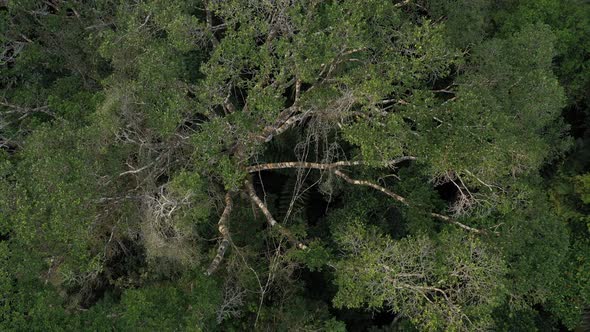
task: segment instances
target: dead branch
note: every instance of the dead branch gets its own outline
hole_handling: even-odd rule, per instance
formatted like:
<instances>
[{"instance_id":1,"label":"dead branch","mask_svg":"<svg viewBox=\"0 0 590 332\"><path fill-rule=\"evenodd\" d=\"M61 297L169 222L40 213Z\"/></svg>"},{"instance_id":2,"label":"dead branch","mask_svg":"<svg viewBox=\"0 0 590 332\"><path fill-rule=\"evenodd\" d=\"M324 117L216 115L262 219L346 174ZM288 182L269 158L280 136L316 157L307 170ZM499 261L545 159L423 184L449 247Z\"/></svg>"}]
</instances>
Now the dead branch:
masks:
<instances>
[{"instance_id":1,"label":"dead branch","mask_svg":"<svg viewBox=\"0 0 590 332\"><path fill-rule=\"evenodd\" d=\"M250 181L246 180L245 185L249 196L255 205L262 211L266 218L268 223L271 227L275 228L293 244L296 248L301 249L307 249L307 246L303 243L299 241L285 228L278 224L268 209L265 203L258 197L252 184Z\"/></svg>"},{"instance_id":2,"label":"dead branch","mask_svg":"<svg viewBox=\"0 0 590 332\"><path fill-rule=\"evenodd\" d=\"M267 126L263 129L262 133L255 138L259 141L269 142L276 134L277 129L282 127L284 130L281 131L281 133L290 128L283 125L292 118L300 109L295 105L293 105L281 111L277 118L277 119L273 125ZM298 122L296 121L291 121L291 126Z\"/></svg>"},{"instance_id":3,"label":"dead branch","mask_svg":"<svg viewBox=\"0 0 590 332\"><path fill-rule=\"evenodd\" d=\"M394 193L387 189L383 187L366 180L360 180L352 179L342 172L338 170L333 170L334 174L340 177L350 184L365 186L367 186L382 192L409 207L408 201L403 197Z\"/></svg>"},{"instance_id":4,"label":"dead branch","mask_svg":"<svg viewBox=\"0 0 590 332\"><path fill-rule=\"evenodd\" d=\"M231 193L227 192L225 196L225 207L223 212L218 222L218 229L222 236L222 239L217 250L217 253L215 257L208 268L205 274L209 276L217 270L221 262L230 243L230 236L229 232L228 225L229 216L231 212L233 204L232 203Z\"/></svg>"},{"instance_id":5,"label":"dead branch","mask_svg":"<svg viewBox=\"0 0 590 332\"><path fill-rule=\"evenodd\" d=\"M3 112L6 114L17 114L21 116L17 120L21 120L30 115L34 113L43 113L55 118L56 116L50 109L49 111L49 106L45 105L40 107L30 108L17 105L11 104L5 101L4 102L0 101L0 105L10 109L11 110Z\"/></svg>"},{"instance_id":6,"label":"dead branch","mask_svg":"<svg viewBox=\"0 0 590 332\"><path fill-rule=\"evenodd\" d=\"M144 166L138 169L134 169L120 173L119 176L122 176L128 174L135 174L140 172L151 166L154 163L150 163L150 164Z\"/></svg>"},{"instance_id":7,"label":"dead branch","mask_svg":"<svg viewBox=\"0 0 590 332\"><path fill-rule=\"evenodd\" d=\"M346 182L357 185L367 186L382 192L407 206L411 204L403 197L394 193L387 189L383 187L369 181L361 180L356 180L349 177L345 174L338 170L334 170L334 174L344 179ZM430 213L431 216L444 221L458 226L464 229L477 234L486 234L486 231L480 230L463 224L447 216L441 214L435 213Z\"/></svg>"},{"instance_id":8,"label":"dead branch","mask_svg":"<svg viewBox=\"0 0 590 332\"><path fill-rule=\"evenodd\" d=\"M444 221L451 223L471 232L473 232L479 234L486 234L487 232L483 230L477 229L463 224L447 216L441 214L435 213L430 213L431 216Z\"/></svg>"},{"instance_id":9,"label":"dead branch","mask_svg":"<svg viewBox=\"0 0 590 332\"><path fill-rule=\"evenodd\" d=\"M229 114L234 113L236 109L232 102L230 101L231 93L231 89L230 91L226 97L223 102L223 106L227 113Z\"/></svg>"},{"instance_id":10,"label":"dead branch","mask_svg":"<svg viewBox=\"0 0 590 332\"><path fill-rule=\"evenodd\" d=\"M401 7L409 3L411 1L409 0L405 0L399 3L395 4L395 7Z\"/></svg>"},{"instance_id":11,"label":"dead branch","mask_svg":"<svg viewBox=\"0 0 590 332\"><path fill-rule=\"evenodd\" d=\"M342 161L334 163L325 163L303 162L286 162L274 163L260 164L248 167L247 170L249 173L258 172L266 170L286 169L295 168L301 169L302 168L324 170L336 168L343 166L352 166L361 165L364 163L361 161Z\"/></svg>"},{"instance_id":12,"label":"dead branch","mask_svg":"<svg viewBox=\"0 0 590 332\"><path fill-rule=\"evenodd\" d=\"M301 93L301 85L302 83L300 79L296 79L295 86L295 103L297 103L299 101Z\"/></svg>"},{"instance_id":13,"label":"dead branch","mask_svg":"<svg viewBox=\"0 0 590 332\"><path fill-rule=\"evenodd\" d=\"M207 26L211 34L211 41L214 47L216 47L219 45L219 41L215 35L214 32L213 28L212 15L211 11L209 7L209 3L207 0L205 3L206 20Z\"/></svg>"},{"instance_id":14,"label":"dead branch","mask_svg":"<svg viewBox=\"0 0 590 332\"><path fill-rule=\"evenodd\" d=\"M351 184L370 187L381 192L407 206L411 206L407 199L379 185L369 181L353 179L338 169L341 167L367 165L365 161L338 161L340 162L328 163L298 162L291 162L273 163L254 165L247 168L248 173L259 172L265 170L270 170L296 168L316 169L321 170L329 170L342 179ZM479 234L486 234L487 232L463 224L447 216L436 213L430 213L431 216L449 223L454 224L466 230ZM383 163L383 166L389 167L406 160L415 160L418 158L411 156L405 156ZM264 208L260 209L264 212L272 226L276 223L262 202L256 197L260 203L256 203L259 207L263 204Z\"/></svg>"},{"instance_id":15,"label":"dead branch","mask_svg":"<svg viewBox=\"0 0 590 332\"><path fill-rule=\"evenodd\" d=\"M243 307L244 296L247 291L241 287L233 278L231 279L227 278L225 282L223 288L223 302L217 310L217 323L219 324L226 319L230 318L239 317L242 311Z\"/></svg>"},{"instance_id":16,"label":"dead branch","mask_svg":"<svg viewBox=\"0 0 590 332\"><path fill-rule=\"evenodd\" d=\"M295 116L293 116L288 119L281 125L280 126L275 128L272 133L271 133L266 137L265 138L265 142L269 142L275 136L277 136L283 133L292 127L297 123L305 119L310 116L313 112L306 112Z\"/></svg>"},{"instance_id":17,"label":"dead branch","mask_svg":"<svg viewBox=\"0 0 590 332\"><path fill-rule=\"evenodd\" d=\"M340 161L332 163L324 163L302 162L291 162L271 163L254 165L247 168L248 173L259 172L265 170L287 169L292 168L303 168L323 170L328 170L335 169L340 167L364 165L368 164L364 161ZM393 160L381 163L385 167L390 167L401 162L409 160L415 160L418 158L411 156L402 156L404 157L397 158Z\"/></svg>"},{"instance_id":18,"label":"dead branch","mask_svg":"<svg viewBox=\"0 0 590 332\"><path fill-rule=\"evenodd\" d=\"M103 22L99 23L85 27L84 29L87 30L99 29L111 26L113 26L116 24L113 22Z\"/></svg>"}]
</instances>

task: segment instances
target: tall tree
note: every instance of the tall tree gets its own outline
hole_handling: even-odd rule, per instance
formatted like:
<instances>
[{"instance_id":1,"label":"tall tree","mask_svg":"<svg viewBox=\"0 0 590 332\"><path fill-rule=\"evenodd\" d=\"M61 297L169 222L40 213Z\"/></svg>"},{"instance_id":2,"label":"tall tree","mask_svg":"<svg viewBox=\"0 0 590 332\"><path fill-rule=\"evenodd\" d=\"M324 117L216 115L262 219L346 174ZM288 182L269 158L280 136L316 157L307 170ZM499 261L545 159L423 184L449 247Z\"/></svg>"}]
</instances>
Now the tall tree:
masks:
<instances>
[{"instance_id":1,"label":"tall tree","mask_svg":"<svg viewBox=\"0 0 590 332\"><path fill-rule=\"evenodd\" d=\"M502 12L510 5L483 1L462 1L302 0L46 1L21 1L2 6L0 76L1 93L0 218L0 259L6 262L0 274L0 286L8 295L2 301L8 329L26 326L27 316L44 329L92 321L99 328L202 329L342 330L343 309L392 311L404 325L427 330L480 330L494 328L504 310L531 313L533 306L544 305L572 328L580 313L563 309L567 298L584 304L585 296L559 295L557 289L574 278L558 270L567 266L585 276L587 270L574 253L588 245L571 237L562 213L551 211L538 170L561 157L571 145L560 111L584 80L580 77L563 89L554 71L554 59L579 59L554 45L564 45L564 32L555 30L552 20L521 20ZM310 291L308 278L331 285L324 292ZM551 0L546 5L520 4L553 13ZM562 83L573 67L564 66L557 72ZM577 179L583 200L585 177ZM89 311L73 315L73 308L85 308ZM51 305L55 312L39 309ZM51 312L59 321L46 318Z\"/></svg>"}]
</instances>

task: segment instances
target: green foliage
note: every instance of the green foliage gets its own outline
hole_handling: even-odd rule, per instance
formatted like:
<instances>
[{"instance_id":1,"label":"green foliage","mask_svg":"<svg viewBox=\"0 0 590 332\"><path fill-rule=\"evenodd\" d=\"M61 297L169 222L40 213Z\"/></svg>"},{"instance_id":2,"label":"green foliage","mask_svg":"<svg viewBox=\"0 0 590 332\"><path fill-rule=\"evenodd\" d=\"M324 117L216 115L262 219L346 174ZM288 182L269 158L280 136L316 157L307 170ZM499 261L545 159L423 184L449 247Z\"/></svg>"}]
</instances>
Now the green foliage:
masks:
<instances>
[{"instance_id":1,"label":"green foliage","mask_svg":"<svg viewBox=\"0 0 590 332\"><path fill-rule=\"evenodd\" d=\"M387 305L425 330L437 330L441 328L456 330L480 329L491 323L490 315L493 307L502 301L503 295L502 277L505 270L503 262L479 241L454 234L443 234L437 244L425 237L406 238L399 241L393 241L388 237L379 234L377 230L363 227L360 222L352 222L342 226L334 235L336 242L345 254L336 266L336 280L339 290L334 299L334 304L338 307L352 307L367 306L374 309Z\"/></svg>"},{"instance_id":2,"label":"green foliage","mask_svg":"<svg viewBox=\"0 0 590 332\"><path fill-rule=\"evenodd\" d=\"M332 255L328 249L324 247L320 241L314 241L310 243L309 242L310 250L304 251L294 251L291 255L295 260L300 261L312 272L318 271L322 271L325 265L329 263L332 259Z\"/></svg>"},{"instance_id":3,"label":"green foliage","mask_svg":"<svg viewBox=\"0 0 590 332\"><path fill-rule=\"evenodd\" d=\"M560 276L561 268L568 251L568 231L562 219L543 208L549 204L540 197L528 202L527 206L519 210L514 210L500 219L510 226L504 230L497 241L510 268L510 276L511 286L509 287L513 303L517 307L523 303L533 304L542 303L551 297L551 287Z\"/></svg>"},{"instance_id":4,"label":"green foliage","mask_svg":"<svg viewBox=\"0 0 590 332\"><path fill-rule=\"evenodd\" d=\"M27 149L20 162L13 189L15 197L10 198L14 203L13 230L20 240L39 248L44 247L46 252L51 255L71 254L74 260L88 261L92 259L89 244L92 237L91 227L95 212L95 203L100 197L101 188L97 185L96 178L102 172L96 158L101 156L90 149L91 141L86 141L82 131L78 132L64 124L60 130L38 129L27 141Z\"/></svg>"},{"instance_id":5,"label":"green foliage","mask_svg":"<svg viewBox=\"0 0 590 332\"><path fill-rule=\"evenodd\" d=\"M149 286L136 290L128 290L122 296L120 304L121 310L118 328L125 330L180 330L201 331L207 328L212 322L219 299L215 293L211 291L214 287L212 283L202 277L198 277L182 286L160 285Z\"/></svg>"},{"instance_id":6,"label":"green foliage","mask_svg":"<svg viewBox=\"0 0 590 332\"><path fill-rule=\"evenodd\" d=\"M210 212L209 202L204 189L205 183L199 174L195 172L181 171L172 178L170 182L170 191L182 199L187 199L195 204L185 211L182 211L186 214L178 218L185 218L192 223L205 222L209 216Z\"/></svg>"},{"instance_id":7,"label":"green foliage","mask_svg":"<svg viewBox=\"0 0 590 332\"><path fill-rule=\"evenodd\" d=\"M566 326L571 329L575 328L580 324L582 312L584 311L590 298L590 259L590 245L587 239L577 241L570 246L567 259L563 261L560 267L561 276L551 286L552 296L548 297L548 309Z\"/></svg>"},{"instance_id":8,"label":"green foliage","mask_svg":"<svg viewBox=\"0 0 590 332\"><path fill-rule=\"evenodd\" d=\"M590 174L585 174L576 177L576 185L575 189L577 194L579 195L581 200L586 204L590 204Z\"/></svg>"},{"instance_id":9,"label":"green foliage","mask_svg":"<svg viewBox=\"0 0 590 332\"><path fill-rule=\"evenodd\" d=\"M545 26L527 26L507 39L496 39L485 42L475 50L473 70L468 71L457 93L457 99L451 103L448 112L444 107L437 115L442 122L440 129L433 131L431 141L437 143L428 150L434 174L444 174L449 170L467 169L485 182L494 182L508 175L526 174L536 170L547 160L553 159L568 147L567 140L562 140L564 127L558 117L564 104L563 92L551 71L551 62L553 51L551 31Z\"/></svg>"},{"instance_id":10,"label":"green foliage","mask_svg":"<svg viewBox=\"0 0 590 332\"><path fill-rule=\"evenodd\" d=\"M300 297L293 297L295 298L285 300L279 307L266 307L260 315L260 329L276 331L283 330L295 331L299 330L301 331L318 330L334 332L342 332L346 331L345 324L333 318L331 318L326 306L314 302Z\"/></svg>"},{"instance_id":11,"label":"green foliage","mask_svg":"<svg viewBox=\"0 0 590 332\"><path fill-rule=\"evenodd\" d=\"M574 329L590 302L590 166L585 151L587 126L590 6L575 0L510 1L464 0L395 1L236 0L222 1L154 0L38 1L22 0L0 3L0 330L46 330L334 331L357 330L499 331ZM306 163L272 165L253 173L255 164L294 162ZM568 120L578 141L574 151L568 133ZM411 159L392 165L387 162L411 155ZM391 323L377 322L391 313Z\"/></svg>"},{"instance_id":12,"label":"green foliage","mask_svg":"<svg viewBox=\"0 0 590 332\"><path fill-rule=\"evenodd\" d=\"M587 32L590 27L589 13L590 9L588 5L582 1L572 0L563 1L551 0L537 1L528 0L524 1L512 2L507 1L501 4L494 14L494 20L500 28L498 33L509 34L528 24L535 23L543 23L550 26L557 37L556 49L558 53L555 70L571 99L578 101L588 98L588 88L590 83L588 79L589 61L585 55L590 48L590 37Z\"/></svg>"},{"instance_id":13,"label":"green foliage","mask_svg":"<svg viewBox=\"0 0 590 332\"><path fill-rule=\"evenodd\" d=\"M477 0L473 1L465 0L432 0L427 2L432 16L436 18L443 16L445 20L445 33L450 43L463 48L479 44L486 36L486 31L488 30L490 22L490 8L491 1L485 0Z\"/></svg>"}]
</instances>

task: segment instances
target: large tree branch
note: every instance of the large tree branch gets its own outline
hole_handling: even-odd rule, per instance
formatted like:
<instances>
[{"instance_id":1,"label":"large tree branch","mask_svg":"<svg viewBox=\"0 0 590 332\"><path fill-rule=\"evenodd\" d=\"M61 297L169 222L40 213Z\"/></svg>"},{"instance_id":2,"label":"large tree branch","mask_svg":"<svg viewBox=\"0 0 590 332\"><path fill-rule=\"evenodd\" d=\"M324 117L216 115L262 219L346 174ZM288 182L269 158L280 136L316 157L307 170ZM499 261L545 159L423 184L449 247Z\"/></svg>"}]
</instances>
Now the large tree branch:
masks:
<instances>
[{"instance_id":1,"label":"large tree branch","mask_svg":"<svg viewBox=\"0 0 590 332\"><path fill-rule=\"evenodd\" d=\"M410 204L406 198L395 193L388 189L370 181L353 179L339 170L340 167L351 166L366 165L367 163L363 161L340 161L332 163L315 163L300 161L294 161L290 162L262 164L251 166L245 169L250 173L269 170L293 168L302 168L324 170L329 170L342 179L347 182L355 185L369 187L379 191L405 205L410 207ZM464 229L477 234L486 234L487 232L476 228L470 227L455 220L450 217L437 213L431 212L430 216L458 226ZM407 160L416 160L416 157L410 156L404 156L387 162L383 162L383 166L391 166Z\"/></svg>"},{"instance_id":2,"label":"large tree branch","mask_svg":"<svg viewBox=\"0 0 590 332\"><path fill-rule=\"evenodd\" d=\"M11 104L5 101L0 101L0 106L3 106L11 110L3 112L6 114L17 114L21 116L17 120L21 120L30 115L34 113L43 113L55 118L56 116L49 108L47 105L42 106L33 108L25 107L17 105Z\"/></svg>"},{"instance_id":3,"label":"large tree branch","mask_svg":"<svg viewBox=\"0 0 590 332\"><path fill-rule=\"evenodd\" d=\"M431 216L444 221L455 225L466 230L479 234L484 234L488 233L486 231L474 228L471 227L461 223L447 216L441 214L435 213L430 213ZM495 235L499 234L496 232L494 232Z\"/></svg>"},{"instance_id":4,"label":"large tree branch","mask_svg":"<svg viewBox=\"0 0 590 332\"><path fill-rule=\"evenodd\" d=\"M296 114L299 109L297 106L293 105L281 111L276 120L273 124L265 127L262 131L256 138L259 142L269 142L275 135L275 131Z\"/></svg>"},{"instance_id":5,"label":"large tree branch","mask_svg":"<svg viewBox=\"0 0 590 332\"><path fill-rule=\"evenodd\" d=\"M324 163L302 162L287 162L271 163L254 165L247 168L248 173L258 172L266 170L288 169L295 168L313 169L324 170L336 168L343 166L351 166L360 165L364 163L360 161L351 161L349 162L343 161L339 162L333 163Z\"/></svg>"},{"instance_id":6,"label":"large tree branch","mask_svg":"<svg viewBox=\"0 0 590 332\"><path fill-rule=\"evenodd\" d=\"M266 217L267 221L271 228L275 228L293 244L296 248L301 249L307 249L307 246L303 243L299 241L285 228L278 224L272 215L264 202L258 197L256 193L253 185L250 181L246 180L245 182L245 186L248 192L248 194L254 204L258 206L258 207Z\"/></svg>"},{"instance_id":7,"label":"large tree branch","mask_svg":"<svg viewBox=\"0 0 590 332\"><path fill-rule=\"evenodd\" d=\"M235 112L236 110L236 108L230 99L231 95L231 87L230 90L227 95L223 102L223 106L226 112L226 113L230 114Z\"/></svg>"},{"instance_id":8,"label":"large tree branch","mask_svg":"<svg viewBox=\"0 0 590 332\"><path fill-rule=\"evenodd\" d=\"M351 184L369 187L379 191L407 206L411 206L407 199L393 192L388 189L370 181L353 179L338 169L341 167L363 165L367 162L359 161L338 161L340 162L328 163L298 162L293 162L271 163L255 165L248 167L247 170L250 173L267 170L286 169L299 168L325 170L329 170L342 179ZM461 223L447 216L436 213L430 213L430 216L458 226L466 230L479 234L485 234L488 232L471 227ZM415 160L418 158L411 156L405 156L383 163L383 166L391 166L407 160ZM264 205L264 209L261 207L267 218L273 227L272 222L276 223ZM259 207L264 204L256 197L260 202Z\"/></svg>"},{"instance_id":9,"label":"large tree branch","mask_svg":"<svg viewBox=\"0 0 590 332\"><path fill-rule=\"evenodd\" d=\"M340 167L366 165L367 163L363 161L338 161L340 162L328 163L298 162L293 162L271 163L255 165L248 167L247 170L250 173L269 170L299 168L325 170L330 170L336 175L344 180L348 183L355 185L366 186L379 191L407 206L411 206L407 199L379 185L369 181L352 179L346 174L339 170ZM488 232L465 225L447 216L436 213L430 213L430 216L458 226L466 230L479 234L485 234ZM411 156L404 156L381 164L386 167L392 166L398 163L409 160L415 160L418 158Z\"/></svg>"},{"instance_id":10,"label":"large tree branch","mask_svg":"<svg viewBox=\"0 0 590 332\"><path fill-rule=\"evenodd\" d=\"M293 168L301 168L325 170L330 170L348 166L354 166L365 165L368 163L364 161L339 161L332 163L324 163L302 162L291 162L271 163L254 165L247 168L248 173L263 171L264 170L286 169ZM415 160L418 158L411 156L404 156L389 161L383 162L381 165L385 167L389 167L404 161L411 160Z\"/></svg>"},{"instance_id":11,"label":"large tree branch","mask_svg":"<svg viewBox=\"0 0 590 332\"><path fill-rule=\"evenodd\" d=\"M219 40L216 38L215 33L213 28L212 15L211 11L209 7L209 1L205 1L205 6L206 22L208 29L211 34L211 41L214 47L217 47L219 44Z\"/></svg>"},{"instance_id":12,"label":"large tree branch","mask_svg":"<svg viewBox=\"0 0 590 332\"><path fill-rule=\"evenodd\" d=\"M223 212L218 222L218 229L222 236L222 239L217 250L217 253L215 257L208 268L205 274L210 275L215 272L218 268L221 262L230 243L230 236L228 226L229 215L230 215L233 205L233 204L230 192L227 192L225 196L225 207Z\"/></svg>"},{"instance_id":13,"label":"large tree branch","mask_svg":"<svg viewBox=\"0 0 590 332\"><path fill-rule=\"evenodd\" d=\"M311 112L305 112L305 113L293 116L289 118L283 123L279 126L274 129L269 135L265 137L265 142L269 142L274 136L278 136L294 126L297 123L302 121L308 117L313 113Z\"/></svg>"},{"instance_id":14,"label":"large tree branch","mask_svg":"<svg viewBox=\"0 0 590 332\"><path fill-rule=\"evenodd\" d=\"M356 185L367 186L382 192L387 195L393 198L407 206L410 206L409 202L403 197L394 193L387 189L383 187L369 181L361 180L356 180L349 177L345 174L338 170L333 170L334 174L342 178L347 182ZM453 224L471 232L478 234L486 234L487 232L483 230L477 229L463 224L447 216L441 214L435 213L430 213L430 216L444 221Z\"/></svg>"},{"instance_id":15,"label":"large tree branch","mask_svg":"<svg viewBox=\"0 0 590 332\"><path fill-rule=\"evenodd\" d=\"M374 189L382 192L409 207L408 201L403 197L383 187L369 181L352 179L348 176L339 170L334 170L333 173L343 179L347 182L351 184L365 186L370 187Z\"/></svg>"}]
</instances>

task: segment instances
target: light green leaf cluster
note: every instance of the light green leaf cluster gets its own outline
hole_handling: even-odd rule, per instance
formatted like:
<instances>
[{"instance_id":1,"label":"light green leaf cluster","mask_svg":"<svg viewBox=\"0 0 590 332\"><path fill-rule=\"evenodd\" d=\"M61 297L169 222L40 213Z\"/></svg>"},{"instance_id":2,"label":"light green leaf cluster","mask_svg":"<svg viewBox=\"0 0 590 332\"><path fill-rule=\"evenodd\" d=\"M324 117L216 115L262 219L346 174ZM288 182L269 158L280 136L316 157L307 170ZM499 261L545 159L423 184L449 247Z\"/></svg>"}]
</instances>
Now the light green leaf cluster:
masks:
<instances>
[{"instance_id":1,"label":"light green leaf cluster","mask_svg":"<svg viewBox=\"0 0 590 332\"><path fill-rule=\"evenodd\" d=\"M491 322L491 310L504 298L502 279L506 268L500 257L496 255L480 241L463 235L449 233L443 234L436 242L424 236L410 237L395 241L379 233L377 229L368 227L356 220L341 226L334 234L334 238L345 255L336 264L336 283L339 289L334 299L334 304L338 307L360 307L379 308L386 305L396 312L411 319L413 323L426 330L437 330L441 328L460 331L479 330L486 328Z\"/></svg>"}]
</instances>

